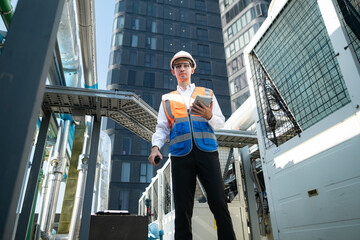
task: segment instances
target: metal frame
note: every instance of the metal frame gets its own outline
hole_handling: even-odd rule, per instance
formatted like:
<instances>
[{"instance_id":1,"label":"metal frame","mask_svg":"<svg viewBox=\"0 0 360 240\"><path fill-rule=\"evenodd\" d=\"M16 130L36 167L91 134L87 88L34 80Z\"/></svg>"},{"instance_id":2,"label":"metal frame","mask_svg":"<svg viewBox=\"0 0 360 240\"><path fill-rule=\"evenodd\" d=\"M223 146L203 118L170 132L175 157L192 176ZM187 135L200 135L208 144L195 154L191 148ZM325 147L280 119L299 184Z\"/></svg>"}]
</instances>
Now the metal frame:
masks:
<instances>
[{"instance_id":1,"label":"metal frame","mask_svg":"<svg viewBox=\"0 0 360 240\"><path fill-rule=\"evenodd\" d=\"M40 170L42 160L44 152L48 129L50 120L50 116L44 116L42 119L38 136L36 144L35 152L33 158L31 166L31 170L26 191L25 197L16 232L16 236L15 239L21 240L26 238L26 235L28 231L29 225L30 215L33 209L33 204L35 196L35 191L37 186Z\"/></svg>"},{"instance_id":2,"label":"metal frame","mask_svg":"<svg viewBox=\"0 0 360 240\"><path fill-rule=\"evenodd\" d=\"M94 115L108 117L112 119L147 141L151 141L152 136L155 131L157 122L157 112L152 108L143 100L132 92L113 91L89 89L82 89L69 87L53 86L47 86L44 98L43 107L44 112L60 113L76 115L80 113L83 115ZM249 145L257 144L257 137L254 132L233 130L219 130L215 132L220 147L231 147L240 148Z\"/></svg>"},{"instance_id":3,"label":"metal frame","mask_svg":"<svg viewBox=\"0 0 360 240\"><path fill-rule=\"evenodd\" d=\"M0 80L2 84L2 90L0 96L0 102L4 103L0 109L0 134L2 137L0 155L1 153L1 165L6 171L1 175L0 180L1 184L0 191L7 195L1 198L0 207L0 239L11 239L16 216L16 209L27 160L30 152L30 145L35 128L40 108L45 85L46 77L50 64L50 59L56 40L56 35L60 20L61 12L64 4L64 0L51 1L45 1L37 0L31 1L20 0L17 5L16 13L12 21L10 29L7 36L7 40L0 58ZM4 116L11 116L11 121ZM38 13L35 18L33 13ZM23 106L20 111L19 106Z\"/></svg>"},{"instance_id":4,"label":"metal frame","mask_svg":"<svg viewBox=\"0 0 360 240\"><path fill-rule=\"evenodd\" d=\"M350 48L345 48L349 43L346 39L345 32L334 7L334 0L318 0L317 2L332 44L352 102L343 107L320 121L304 131L300 137L296 137L277 147L266 148L264 142L266 137L260 132L259 115L258 108L255 109L255 120L259 141L259 147L265 183L268 194L271 222L274 239L278 239L289 236L290 230L283 225L288 219L284 218L284 214L294 215L297 210L302 214L292 219L307 219L307 229L294 226L291 230L294 238L307 239L306 233L311 227L316 228L321 237L329 239L339 239L333 232L338 232L344 238L344 232L350 235L354 232L355 227L342 230L337 224L327 228L326 224L313 224L309 222L309 211L300 211L311 209L309 190L313 189L319 189L320 197L316 198L311 198L313 206L321 205L323 209L337 209L339 217L343 212L347 212L346 207L354 203L349 200L359 196L359 192L354 192L355 197L347 195L338 182L337 176L346 176L355 178L351 174L355 175L353 171L358 171L359 165L355 158L354 145L359 142L359 138L354 138L310 157L301 162L294 163L288 154L287 164L277 165L275 160L298 146L302 146L314 137L321 134L336 125L340 125L348 118L355 118L359 111L359 95L357 90L360 85L359 81L354 81L360 78L359 65L356 61ZM269 29L289 0L280 0L248 46L245 51L248 55L259 42L264 34ZM347 197L348 204L339 203L339 196L328 197L329 187L322 182L327 181L338 187L337 191ZM288 211L285 207L280 209L280 199L282 204L288 204L302 201L301 206L293 211ZM251 96L255 97L253 82L249 81ZM322 218L330 224L329 215L323 214ZM354 222L352 226L358 226L360 220L353 218ZM355 181L350 183L343 180L343 184L355 185ZM354 124L352 131L358 130L358 124ZM245 57L246 66L250 66L249 59ZM333 158L341 159L341 164L336 165L337 161ZM247 73L250 80L251 72L249 67ZM318 169L325 169L317 176ZM295 235L298 228L302 230L297 232L303 236ZM287 180L293 180L287 182L285 174L289 176ZM313 233L313 238L319 237ZM331 205L327 199L331 199ZM332 211L323 211L328 213Z\"/></svg>"},{"instance_id":5,"label":"metal frame","mask_svg":"<svg viewBox=\"0 0 360 240\"><path fill-rule=\"evenodd\" d=\"M243 168L245 185L246 189L246 198L248 207L249 217L251 229L250 233L251 237L252 240L260 239L260 230L258 220L257 209L254 188L254 181L253 181L251 176L252 172L251 167L251 163L249 147L247 146L241 149L240 150L241 160Z\"/></svg>"},{"instance_id":6,"label":"metal frame","mask_svg":"<svg viewBox=\"0 0 360 240\"><path fill-rule=\"evenodd\" d=\"M94 117L93 126L92 136L91 140L90 155L88 165L88 170L86 178L86 184L85 188L83 208L79 236L79 240L88 240L89 238L90 221L91 215L91 210L93 194L95 175L97 158L98 150L98 146L100 134L101 118L99 122L98 117Z\"/></svg>"}]
</instances>

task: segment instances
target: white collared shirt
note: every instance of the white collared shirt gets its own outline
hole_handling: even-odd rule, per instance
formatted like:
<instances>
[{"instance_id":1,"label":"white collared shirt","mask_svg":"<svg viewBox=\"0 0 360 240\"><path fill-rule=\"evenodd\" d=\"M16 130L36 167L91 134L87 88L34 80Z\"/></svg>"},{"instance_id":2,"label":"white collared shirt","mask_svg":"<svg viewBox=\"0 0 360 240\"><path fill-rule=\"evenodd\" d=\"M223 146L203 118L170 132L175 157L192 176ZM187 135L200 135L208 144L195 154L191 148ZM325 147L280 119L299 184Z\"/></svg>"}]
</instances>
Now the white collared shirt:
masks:
<instances>
[{"instance_id":1,"label":"white collared shirt","mask_svg":"<svg viewBox=\"0 0 360 240\"><path fill-rule=\"evenodd\" d=\"M170 130L170 126L166 115L164 109L162 100L159 109L156 131L152 137L152 146L158 146L160 150L168 138L169 140ZM217 130L223 127L225 122L225 118L223 115L219 105L215 96L213 93L213 107L212 112L213 116L208 122L213 129ZM191 96L195 88L195 83L190 84L184 89L178 85L177 90L183 98L187 109L190 109Z\"/></svg>"}]
</instances>

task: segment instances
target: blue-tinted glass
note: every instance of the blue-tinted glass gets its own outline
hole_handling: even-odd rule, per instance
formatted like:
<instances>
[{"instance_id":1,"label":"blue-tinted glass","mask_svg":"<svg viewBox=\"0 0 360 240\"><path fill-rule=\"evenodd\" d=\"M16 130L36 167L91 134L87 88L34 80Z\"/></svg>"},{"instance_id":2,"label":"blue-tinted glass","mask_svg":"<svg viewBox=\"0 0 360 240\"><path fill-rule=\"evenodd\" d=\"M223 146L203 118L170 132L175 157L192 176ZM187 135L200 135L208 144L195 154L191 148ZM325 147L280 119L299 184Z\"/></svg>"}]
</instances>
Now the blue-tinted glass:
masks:
<instances>
[{"instance_id":1,"label":"blue-tinted glass","mask_svg":"<svg viewBox=\"0 0 360 240\"><path fill-rule=\"evenodd\" d=\"M136 83L136 71L130 70L128 72L128 85L135 85Z\"/></svg>"},{"instance_id":2,"label":"blue-tinted glass","mask_svg":"<svg viewBox=\"0 0 360 240\"><path fill-rule=\"evenodd\" d=\"M209 62L207 62L199 61L199 73L202 74L211 74L211 66Z\"/></svg>"},{"instance_id":3,"label":"blue-tinted glass","mask_svg":"<svg viewBox=\"0 0 360 240\"><path fill-rule=\"evenodd\" d=\"M147 87L155 87L155 74L153 73L145 72L144 75L144 86Z\"/></svg>"}]
</instances>

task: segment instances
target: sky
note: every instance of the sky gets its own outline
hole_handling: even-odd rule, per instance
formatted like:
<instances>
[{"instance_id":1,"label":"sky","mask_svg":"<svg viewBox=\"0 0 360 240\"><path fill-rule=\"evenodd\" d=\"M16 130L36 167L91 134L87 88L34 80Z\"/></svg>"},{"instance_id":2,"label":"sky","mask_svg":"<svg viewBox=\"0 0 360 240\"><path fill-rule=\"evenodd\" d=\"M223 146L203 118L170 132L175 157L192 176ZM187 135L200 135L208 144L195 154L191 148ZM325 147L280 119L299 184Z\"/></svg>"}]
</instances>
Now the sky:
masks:
<instances>
[{"instance_id":1,"label":"sky","mask_svg":"<svg viewBox=\"0 0 360 240\"><path fill-rule=\"evenodd\" d=\"M95 0L95 17L96 39L96 43L97 65L97 73L99 85L99 89L106 89L106 84L107 74L109 59L110 47L112 35L113 21L114 18L115 0Z\"/></svg>"},{"instance_id":2,"label":"sky","mask_svg":"<svg viewBox=\"0 0 360 240\"><path fill-rule=\"evenodd\" d=\"M112 34L113 20L114 18L115 0L95 0L95 15L96 45L97 67L98 89L106 89L106 83L108 66L109 60L110 46ZM17 0L10 0L11 4L16 11ZM0 30L6 31L6 29L1 18L0 23Z\"/></svg>"}]
</instances>

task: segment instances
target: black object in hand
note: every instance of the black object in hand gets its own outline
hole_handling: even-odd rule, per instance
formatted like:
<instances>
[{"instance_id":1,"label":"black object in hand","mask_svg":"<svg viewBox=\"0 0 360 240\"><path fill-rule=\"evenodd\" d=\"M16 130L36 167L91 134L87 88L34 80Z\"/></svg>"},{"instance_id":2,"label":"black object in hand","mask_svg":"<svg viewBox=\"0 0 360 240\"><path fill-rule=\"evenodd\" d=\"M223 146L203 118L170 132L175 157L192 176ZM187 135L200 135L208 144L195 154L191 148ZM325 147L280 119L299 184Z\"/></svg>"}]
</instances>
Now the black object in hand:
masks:
<instances>
[{"instance_id":1,"label":"black object in hand","mask_svg":"<svg viewBox=\"0 0 360 240\"><path fill-rule=\"evenodd\" d=\"M157 165L160 161L161 160L159 156L156 156L154 160L154 161Z\"/></svg>"}]
</instances>

